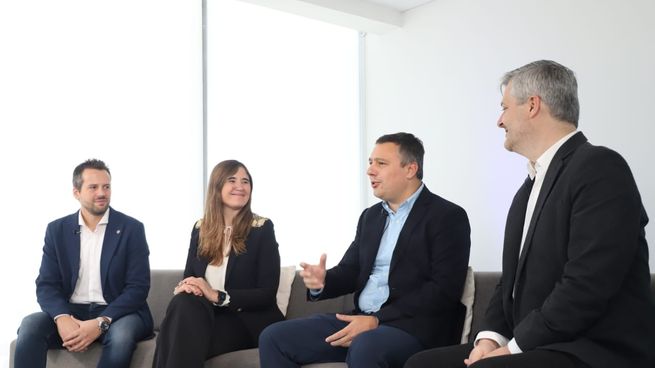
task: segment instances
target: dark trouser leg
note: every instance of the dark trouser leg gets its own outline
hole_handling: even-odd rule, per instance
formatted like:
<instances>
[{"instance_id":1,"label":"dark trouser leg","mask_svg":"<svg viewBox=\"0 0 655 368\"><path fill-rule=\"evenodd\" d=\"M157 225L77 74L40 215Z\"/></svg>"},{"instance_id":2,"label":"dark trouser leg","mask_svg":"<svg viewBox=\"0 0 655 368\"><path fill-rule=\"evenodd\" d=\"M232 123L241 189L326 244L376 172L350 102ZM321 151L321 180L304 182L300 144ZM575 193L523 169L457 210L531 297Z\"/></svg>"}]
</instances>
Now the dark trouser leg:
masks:
<instances>
[{"instance_id":1,"label":"dark trouser leg","mask_svg":"<svg viewBox=\"0 0 655 368\"><path fill-rule=\"evenodd\" d=\"M208 354L214 327L214 306L203 297L185 293L181 293L174 296L167 309L166 315L162 323L157 339L155 355L153 362L153 367L175 367L202 368Z\"/></svg>"},{"instance_id":2,"label":"dark trouser leg","mask_svg":"<svg viewBox=\"0 0 655 368\"><path fill-rule=\"evenodd\" d=\"M100 337L103 345L103 349L100 360L97 366L99 368L129 368L134 350L136 349L137 342L146 338L149 332L141 319L135 312L124 316L112 322L109 329L106 334Z\"/></svg>"},{"instance_id":3,"label":"dark trouser leg","mask_svg":"<svg viewBox=\"0 0 655 368\"><path fill-rule=\"evenodd\" d=\"M62 348L62 342L60 338L55 324L52 318L46 312L38 312L27 316L23 319L19 329L16 343L15 356L15 368L38 368L46 366L47 352L48 348Z\"/></svg>"},{"instance_id":4,"label":"dark trouser leg","mask_svg":"<svg viewBox=\"0 0 655 368\"><path fill-rule=\"evenodd\" d=\"M532 351L516 354L484 359L478 361L467 368L551 368L555 367L560 368L588 368L585 364L581 362L576 358L566 353L538 349ZM472 344L466 344L427 350L416 354L407 361L405 368L466 368L464 361L468 356L473 347Z\"/></svg>"},{"instance_id":5,"label":"dark trouser leg","mask_svg":"<svg viewBox=\"0 0 655 368\"><path fill-rule=\"evenodd\" d=\"M264 368L268 367L275 368L292 368L311 363L328 362L344 362L348 351L346 348L332 346L325 342L325 338L346 326L345 322L337 320L334 314L320 314L305 318L294 319L275 323L267 327L260 335L259 342L260 366Z\"/></svg>"},{"instance_id":6,"label":"dark trouser leg","mask_svg":"<svg viewBox=\"0 0 655 368\"><path fill-rule=\"evenodd\" d=\"M352 342L348 350L346 361L349 367L366 368L372 368L376 367L383 368L401 368L409 357L424 349L416 337L398 328L383 325L375 329L363 333L357 336Z\"/></svg>"},{"instance_id":7,"label":"dark trouser leg","mask_svg":"<svg viewBox=\"0 0 655 368\"><path fill-rule=\"evenodd\" d=\"M462 345L458 345L431 349L420 352L412 356L405 364L405 368L465 368L464 359L468 358L470 352L473 348L473 344L464 344Z\"/></svg>"},{"instance_id":8,"label":"dark trouser leg","mask_svg":"<svg viewBox=\"0 0 655 368\"><path fill-rule=\"evenodd\" d=\"M251 336L245 325L235 312L227 308L215 308L214 319L214 324L213 335L208 354L206 357L208 359L214 356L229 352L256 347L256 342Z\"/></svg>"},{"instance_id":9,"label":"dark trouser leg","mask_svg":"<svg viewBox=\"0 0 655 368\"><path fill-rule=\"evenodd\" d=\"M546 350L538 349L518 354L503 356L480 360L468 367L471 368L551 368L555 367L560 368L588 368L588 366L580 361L576 358L566 353Z\"/></svg>"}]
</instances>

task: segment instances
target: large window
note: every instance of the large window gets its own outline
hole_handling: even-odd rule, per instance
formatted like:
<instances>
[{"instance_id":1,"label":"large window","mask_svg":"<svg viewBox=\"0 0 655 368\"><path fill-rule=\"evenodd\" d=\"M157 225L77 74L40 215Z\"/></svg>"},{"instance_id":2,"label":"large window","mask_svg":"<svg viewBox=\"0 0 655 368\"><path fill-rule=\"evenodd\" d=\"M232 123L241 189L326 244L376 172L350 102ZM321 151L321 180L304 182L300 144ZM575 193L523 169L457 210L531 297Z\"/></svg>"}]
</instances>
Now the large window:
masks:
<instances>
[{"instance_id":1,"label":"large window","mask_svg":"<svg viewBox=\"0 0 655 368\"><path fill-rule=\"evenodd\" d=\"M72 169L86 158L104 159L113 173L112 207L144 222L151 253L150 261L153 268L182 268L186 256L191 225L202 214L202 15L200 3L181 0L121 0L106 2L75 0L0 1L0 157L2 176L0 183L0 245L0 278L3 282L3 305L0 319L0 366L6 367L9 341L16 337L16 330L23 316L39 310L35 295L35 282L41 258L45 229L48 222L77 210L80 204L72 197Z\"/></svg>"},{"instance_id":2,"label":"large window","mask_svg":"<svg viewBox=\"0 0 655 368\"><path fill-rule=\"evenodd\" d=\"M207 0L208 172L223 159L238 159L247 165L253 177L253 211L274 220L283 264L296 264L300 261L317 262L322 251L328 253L328 264L336 263L354 237L357 219L361 210L360 180L364 175L360 156L358 112L358 35L356 31L234 0Z\"/></svg>"},{"instance_id":3,"label":"large window","mask_svg":"<svg viewBox=\"0 0 655 368\"><path fill-rule=\"evenodd\" d=\"M0 242L3 248L0 258L0 278L3 282L5 302L0 317L0 367L6 367L8 347L23 316L38 310L34 283L40 262L46 223L80 208L72 195L71 177L74 166L89 157L104 159L112 171L112 206L144 222L150 249L151 268L183 268L192 224L202 215L204 182L202 173L221 160L232 157L246 162L254 177L254 210L274 220L284 264L293 264L301 260L316 261L321 252L329 252L328 261L336 262L353 236L361 204L359 183L363 176L359 148L357 76L357 33L353 31L235 1L208 0L208 136L203 136L202 1L174 0L121 0L106 2L33 0L0 2L0 167L3 173L0 182ZM209 168L202 167L206 157Z\"/></svg>"}]
</instances>

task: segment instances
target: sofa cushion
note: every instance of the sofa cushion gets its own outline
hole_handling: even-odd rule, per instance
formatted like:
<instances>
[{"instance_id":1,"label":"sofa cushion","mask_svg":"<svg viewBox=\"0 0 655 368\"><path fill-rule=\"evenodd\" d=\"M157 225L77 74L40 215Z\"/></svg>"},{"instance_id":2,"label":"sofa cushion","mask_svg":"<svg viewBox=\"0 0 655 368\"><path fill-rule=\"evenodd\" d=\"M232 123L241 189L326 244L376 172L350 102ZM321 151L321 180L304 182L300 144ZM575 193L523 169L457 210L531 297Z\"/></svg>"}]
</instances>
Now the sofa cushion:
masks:
<instances>
[{"instance_id":1,"label":"sofa cushion","mask_svg":"<svg viewBox=\"0 0 655 368\"><path fill-rule=\"evenodd\" d=\"M468 267L464 288L461 300L462 304L466 307L466 312L465 319L462 332L461 343L468 343L469 335L471 330L473 317L473 306L475 294L475 286L474 273L472 268Z\"/></svg>"},{"instance_id":2,"label":"sofa cushion","mask_svg":"<svg viewBox=\"0 0 655 368\"><path fill-rule=\"evenodd\" d=\"M281 267L280 272L280 277L278 289L276 296L277 305L280 310L284 316L286 316L291 292L291 287L295 277L296 273L296 267L293 265L289 266L285 266Z\"/></svg>"}]
</instances>

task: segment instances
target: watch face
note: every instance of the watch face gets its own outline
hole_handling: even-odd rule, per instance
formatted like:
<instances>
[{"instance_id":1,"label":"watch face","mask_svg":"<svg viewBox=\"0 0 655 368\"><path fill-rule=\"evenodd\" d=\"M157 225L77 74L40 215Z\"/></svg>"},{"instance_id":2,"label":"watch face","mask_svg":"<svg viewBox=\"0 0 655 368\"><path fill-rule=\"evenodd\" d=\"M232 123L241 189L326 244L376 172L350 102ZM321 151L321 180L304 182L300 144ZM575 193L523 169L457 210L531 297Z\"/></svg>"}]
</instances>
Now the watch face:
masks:
<instances>
[{"instance_id":1,"label":"watch face","mask_svg":"<svg viewBox=\"0 0 655 368\"><path fill-rule=\"evenodd\" d=\"M101 331L104 332L106 332L109 328L109 323L105 321L102 321L99 326Z\"/></svg>"}]
</instances>

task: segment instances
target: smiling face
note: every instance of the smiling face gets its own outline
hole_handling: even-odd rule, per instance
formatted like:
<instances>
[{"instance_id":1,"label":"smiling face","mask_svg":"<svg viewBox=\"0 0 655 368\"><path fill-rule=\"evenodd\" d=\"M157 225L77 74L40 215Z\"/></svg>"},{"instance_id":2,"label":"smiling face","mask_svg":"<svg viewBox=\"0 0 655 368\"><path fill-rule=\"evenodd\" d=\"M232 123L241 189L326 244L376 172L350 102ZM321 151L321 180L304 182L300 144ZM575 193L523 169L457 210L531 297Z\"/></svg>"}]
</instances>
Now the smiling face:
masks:
<instances>
[{"instance_id":1,"label":"smiling face","mask_svg":"<svg viewBox=\"0 0 655 368\"><path fill-rule=\"evenodd\" d=\"M229 176L225 182L221 190L221 198L224 208L230 209L236 212L240 211L248 202L251 194L251 180L245 169L243 167L239 167L235 174Z\"/></svg>"},{"instance_id":2,"label":"smiling face","mask_svg":"<svg viewBox=\"0 0 655 368\"><path fill-rule=\"evenodd\" d=\"M420 181L416 177L417 166L416 162L410 163L403 166L398 144L392 143L382 143L376 144L369 159L369 166L367 171L371 184L375 196L387 202L394 210L420 186Z\"/></svg>"},{"instance_id":3,"label":"smiling face","mask_svg":"<svg viewBox=\"0 0 655 368\"><path fill-rule=\"evenodd\" d=\"M102 217L109 207L111 196L111 178L108 172L104 170L90 169L85 169L82 173L82 184L80 189L74 188L73 192L75 197L80 203L83 216L90 216L96 218Z\"/></svg>"},{"instance_id":4,"label":"smiling face","mask_svg":"<svg viewBox=\"0 0 655 368\"><path fill-rule=\"evenodd\" d=\"M527 100L525 103L519 104L517 99L511 93L512 86L510 82L503 91L503 96L501 104L502 112L497 122L498 127L504 129L506 134L504 145L507 150L527 156L530 144L530 138L534 129L530 120L530 104Z\"/></svg>"}]
</instances>

